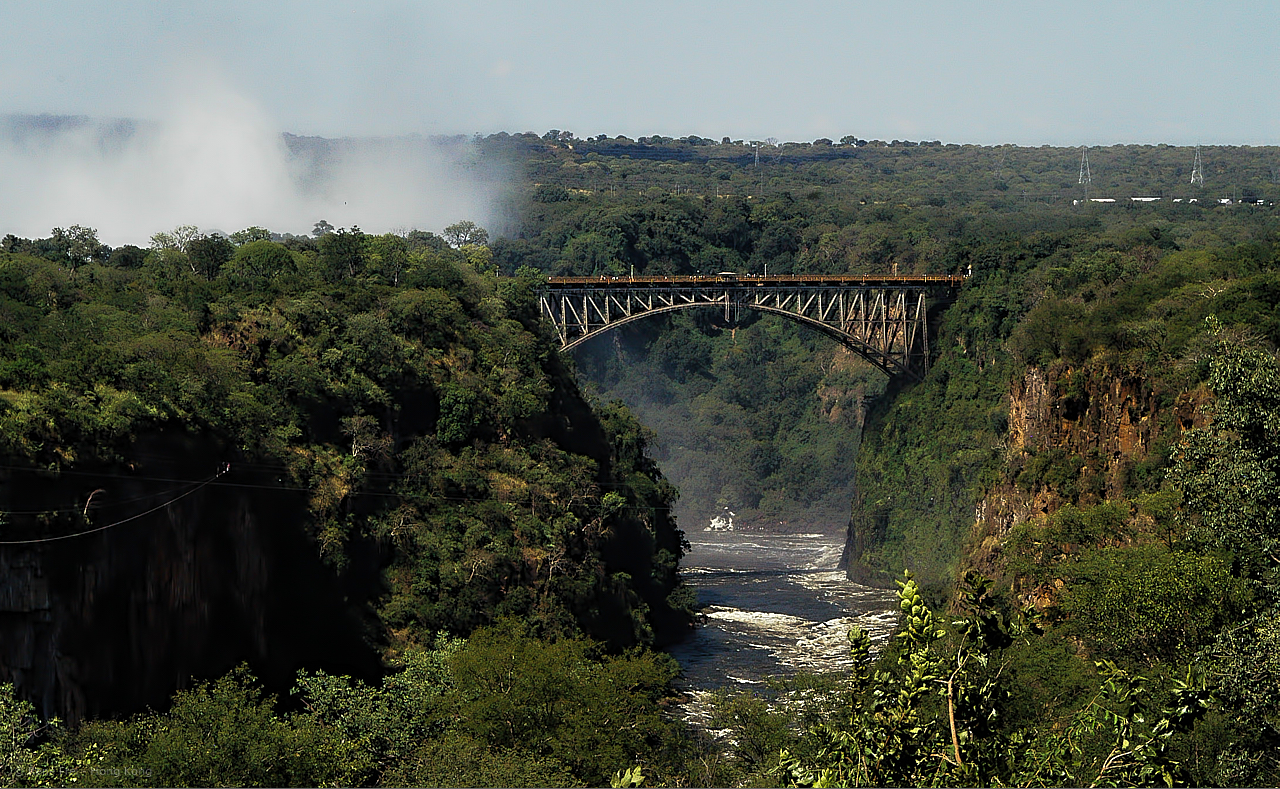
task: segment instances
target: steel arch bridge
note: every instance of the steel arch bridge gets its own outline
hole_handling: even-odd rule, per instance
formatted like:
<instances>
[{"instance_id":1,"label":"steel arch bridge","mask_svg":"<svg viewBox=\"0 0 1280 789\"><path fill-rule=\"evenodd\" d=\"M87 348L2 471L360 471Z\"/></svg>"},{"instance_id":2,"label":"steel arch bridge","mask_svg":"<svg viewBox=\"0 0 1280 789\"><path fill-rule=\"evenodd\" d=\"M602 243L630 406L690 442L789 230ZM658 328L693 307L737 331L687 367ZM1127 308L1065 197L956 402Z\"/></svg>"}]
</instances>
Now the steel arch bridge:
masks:
<instances>
[{"instance_id":1,"label":"steel arch bridge","mask_svg":"<svg viewBox=\"0 0 1280 789\"><path fill-rule=\"evenodd\" d=\"M960 275L879 276L870 275L740 275L727 273L697 276L549 277L540 297L542 313L554 324L562 350L568 350L615 327L655 314L696 307L720 307L730 320L744 308L777 315L810 326L842 343L887 373L921 379L927 371L929 359L927 309L931 300L950 300L967 277Z\"/></svg>"}]
</instances>

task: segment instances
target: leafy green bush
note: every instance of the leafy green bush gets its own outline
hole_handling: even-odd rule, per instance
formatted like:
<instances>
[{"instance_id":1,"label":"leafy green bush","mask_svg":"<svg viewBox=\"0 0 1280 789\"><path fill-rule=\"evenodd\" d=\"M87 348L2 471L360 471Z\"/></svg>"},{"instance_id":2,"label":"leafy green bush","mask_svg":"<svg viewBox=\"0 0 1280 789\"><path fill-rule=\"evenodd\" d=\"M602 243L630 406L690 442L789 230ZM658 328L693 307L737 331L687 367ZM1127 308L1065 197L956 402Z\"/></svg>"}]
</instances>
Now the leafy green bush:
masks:
<instances>
[{"instance_id":1,"label":"leafy green bush","mask_svg":"<svg viewBox=\"0 0 1280 789\"><path fill-rule=\"evenodd\" d=\"M264 696L246 667L242 667L219 679L176 694L170 711L140 715L123 722L98 722L85 725L75 739L75 750L102 754L92 769L92 781L104 786L313 786L350 784L366 768L360 746L310 714L278 715L274 697Z\"/></svg>"},{"instance_id":2,"label":"leafy green bush","mask_svg":"<svg viewBox=\"0 0 1280 789\"><path fill-rule=\"evenodd\" d=\"M950 632L926 603L908 573L898 589L902 623L893 643L873 668L869 656L869 639L858 629L849 634L856 667L851 682L855 694L849 707L806 731L804 752L781 752L779 774L788 786L1050 785L1172 785L1187 778L1184 766L1177 761L1172 744L1189 731L1210 707L1209 691L1197 680L1167 682L1156 692L1148 678L1100 661L1096 685L1072 676L1055 689L1077 697L1065 710L1055 706L1056 726L1041 726L1036 715L1006 722L1000 712L1011 709L1009 684L1024 681L1024 672L1007 672L1010 645L1036 637L1019 622L1007 623L990 608L988 580L969 575L963 597L967 616L952 622ZM1061 654L1048 665L1072 661ZM1032 666L1025 656L1019 661L1024 669Z\"/></svg>"},{"instance_id":3,"label":"leafy green bush","mask_svg":"<svg viewBox=\"0 0 1280 789\"><path fill-rule=\"evenodd\" d=\"M530 637L525 626L508 618L493 627L480 629L468 641L438 641L432 650L410 650L400 658L404 669L387 677L378 689L346 678L317 674L303 675L296 692L314 716L361 744L363 763L372 769L363 779L387 785L460 786L515 785L605 785L615 772L640 760L671 776L683 769L678 758L690 747L679 726L663 716L661 705L677 667L668 656L651 652L601 657L599 645L572 638L549 643Z\"/></svg>"},{"instance_id":4,"label":"leafy green bush","mask_svg":"<svg viewBox=\"0 0 1280 789\"><path fill-rule=\"evenodd\" d=\"M1253 597L1247 585L1232 574L1230 565L1221 558L1168 549L1159 545L1131 548L1110 548L1093 551L1066 569L1070 577L1061 606L1067 616L1066 631L1083 639L1092 654L1104 658L1148 663L1158 661L1180 664L1223 629L1246 616Z\"/></svg>"}]
</instances>

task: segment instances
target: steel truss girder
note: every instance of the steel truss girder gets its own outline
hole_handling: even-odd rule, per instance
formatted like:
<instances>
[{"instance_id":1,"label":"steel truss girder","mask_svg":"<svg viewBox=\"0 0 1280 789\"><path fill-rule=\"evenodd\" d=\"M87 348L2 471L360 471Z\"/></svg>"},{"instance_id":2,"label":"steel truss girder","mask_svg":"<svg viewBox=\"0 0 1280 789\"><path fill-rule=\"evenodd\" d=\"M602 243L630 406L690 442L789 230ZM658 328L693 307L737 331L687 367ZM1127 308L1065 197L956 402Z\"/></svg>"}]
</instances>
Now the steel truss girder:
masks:
<instances>
[{"instance_id":1,"label":"steel truss girder","mask_svg":"<svg viewBox=\"0 0 1280 789\"><path fill-rule=\"evenodd\" d=\"M694 307L722 308L728 321L744 308L774 314L806 324L838 340L890 375L905 375L918 379L927 373L929 360L927 328L928 297L939 288L927 285L866 285L801 283L773 285L706 284L638 287L603 282L599 284L544 289L540 297L542 313L553 323L563 351L567 350L620 325L652 315Z\"/></svg>"}]
</instances>

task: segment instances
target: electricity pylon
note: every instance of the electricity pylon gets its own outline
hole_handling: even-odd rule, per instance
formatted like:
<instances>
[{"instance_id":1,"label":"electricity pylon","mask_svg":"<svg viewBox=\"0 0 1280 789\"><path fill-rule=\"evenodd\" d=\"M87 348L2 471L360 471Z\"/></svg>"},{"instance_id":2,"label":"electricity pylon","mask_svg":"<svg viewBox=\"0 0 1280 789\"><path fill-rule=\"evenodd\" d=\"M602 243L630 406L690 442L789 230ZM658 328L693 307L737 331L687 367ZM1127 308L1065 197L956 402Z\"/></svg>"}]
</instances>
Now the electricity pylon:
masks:
<instances>
[{"instance_id":1,"label":"electricity pylon","mask_svg":"<svg viewBox=\"0 0 1280 789\"><path fill-rule=\"evenodd\" d=\"M1082 146L1082 155L1080 167L1079 179L1078 183L1085 185L1085 199L1088 200L1088 192L1091 181L1091 173L1087 156L1087 146Z\"/></svg>"}]
</instances>

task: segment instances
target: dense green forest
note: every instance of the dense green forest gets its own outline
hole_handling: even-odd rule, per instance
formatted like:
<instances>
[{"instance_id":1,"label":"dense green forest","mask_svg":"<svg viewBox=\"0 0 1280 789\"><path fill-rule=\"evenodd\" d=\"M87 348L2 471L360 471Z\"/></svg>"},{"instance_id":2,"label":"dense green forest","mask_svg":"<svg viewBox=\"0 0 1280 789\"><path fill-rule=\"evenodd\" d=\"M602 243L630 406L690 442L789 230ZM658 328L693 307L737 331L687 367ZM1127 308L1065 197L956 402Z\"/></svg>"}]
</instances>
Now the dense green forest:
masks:
<instances>
[{"instance_id":1,"label":"dense green forest","mask_svg":"<svg viewBox=\"0 0 1280 789\"><path fill-rule=\"evenodd\" d=\"M468 709L512 701L492 665L443 638L469 636L478 628L493 629L494 645L513 640L566 674L542 677L523 658L520 666L558 714L564 694L589 708L635 705L635 713L656 715L654 705L666 693L671 661L651 652L625 652L679 638L688 629L692 601L675 576L684 543L669 511L675 492L645 454L647 432L619 405L592 407L581 396L539 323L532 274L498 279L490 268L482 230L461 222L448 235L368 236L353 227L282 245L255 227L228 238L199 234L193 227L157 234L150 250L97 244L94 230L58 229L46 240L5 239L0 259L0 450L4 456L4 492L9 502L38 480L64 479L63 494L40 505L6 508L3 529L6 543L55 540L108 527L120 510L110 496L89 496L75 475L86 470L128 476L142 462L135 441L141 436L190 433L218 436L227 453L208 459L211 473L226 462L233 469L210 484L236 487L236 469L274 469L280 493L307 492L305 511L297 514L311 541L337 576L379 574L376 584L350 588L363 595L369 637L396 666L436 661L412 693L437 693L441 672L457 672L458 692L450 702ZM482 762L495 746L511 753L472 774L459 765L459 782L523 783L518 774L594 783L643 754L671 725L655 719L656 732L630 735L594 761L571 751L568 738L557 755L507 729L493 739L440 724L458 713L442 710L418 729L456 744L468 740ZM193 691L176 701L173 715L197 714L191 725L226 725L247 747L298 749L291 737L336 737L334 753L350 755L353 745L329 726L317 734L292 718L277 720L244 672ZM426 773L391 773L378 761L352 773L279 763L278 770L235 777L225 773L168 772L187 757L168 754L141 783L430 782ZM141 718L124 729L82 727L68 752L104 764L153 764L155 724ZM402 731L395 770L409 770L408 760L433 761ZM26 717L7 705L8 748L21 746ZM336 680L318 678L306 705L334 698ZM21 751L5 755L5 781L36 780L17 772ZM240 719L262 713L261 739ZM399 685L379 691L408 704ZM226 706L218 723L199 717ZM308 759L333 758L307 745ZM53 783L69 780L63 773L42 774Z\"/></svg>"},{"instance_id":2,"label":"dense green forest","mask_svg":"<svg viewBox=\"0 0 1280 789\"><path fill-rule=\"evenodd\" d=\"M1193 150L1158 145L1093 149L1090 191L1122 202L1080 204L1079 150L845 141L779 145L693 139L582 139L555 132L477 139L476 149L523 174L492 235L467 222L443 234L374 235L319 224L313 237L285 237L254 227L226 238L180 227L142 248L106 249L88 228L55 229L49 239L4 238L0 255L0 439L10 485L86 467L123 468L133 437L152 429L211 431L236 450L235 462L274 464L283 485L307 490L306 528L335 574L354 573L376 545L380 584L367 598L368 625L390 669L379 684L309 670L276 699L244 668L178 692L169 709L66 727L42 720L7 688L0 698L0 780L13 784L336 785L1275 785L1280 778L1276 599L1280 336L1274 148L1205 148L1206 186L1182 189ZM890 645L874 653L864 633L849 634L857 666L850 676L793 677L759 693L722 693L715 723L731 736L715 741L672 715L674 664L651 647L682 633L694 604L675 576L685 530L725 505L759 528L848 528L851 575L898 587L903 623ZM833 344L781 319L682 313L637 324L585 347L572 358L589 403L538 318L534 292L542 274L764 270L776 273L974 272L955 303L937 311L935 362L923 383L892 381ZM57 517L6 516L5 539L50 537L95 526L88 506Z\"/></svg>"},{"instance_id":3,"label":"dense green forest","mask_svg":"<svg viewBox=\"0 0 1280 789\"><path fill-rule=\"evenodd\" d=\"M591 632L619 646L653 642L655 619L674 629L684 605L670 605L682 543L668 512L674 493L645 455L643 430L620 408L589 412L539 324L531 277L500 280L483 273L487 247L461 242L456 249L430 234L373 237L345 228L290 247L266 240L267 232L251 228L233 239L201 236L191 227L155 236L153 250L94 248L92 230L54 231L55 253L40 254L48 244L7 238L3 272L3 339L8 350L0 372L0 440L16 486L24 465L45 474L88 463L127 464L132 438L153 427L183 428L222 435L245 462L280 464L287 481L310 491L310 527L323 554L339 571L347 565L351 542L374 539L395 544L388 594L376 613L389 632L464 632L504 614L531 618L547 633ZM11 539L45 537L68 525L32 518L7 524ZM581 421L575 434L563 429L564 419Z\"/></svg>"}]
</instances>

